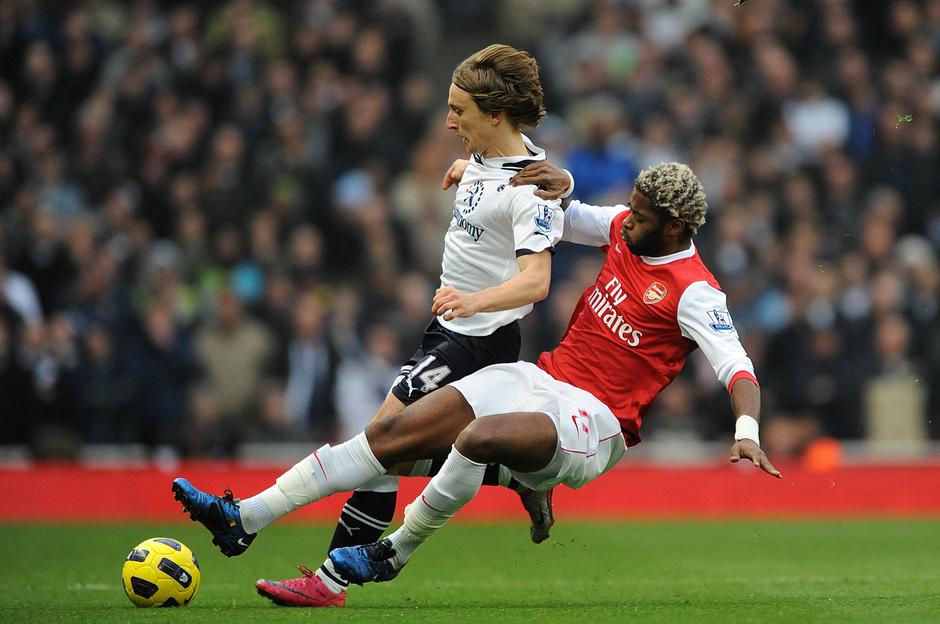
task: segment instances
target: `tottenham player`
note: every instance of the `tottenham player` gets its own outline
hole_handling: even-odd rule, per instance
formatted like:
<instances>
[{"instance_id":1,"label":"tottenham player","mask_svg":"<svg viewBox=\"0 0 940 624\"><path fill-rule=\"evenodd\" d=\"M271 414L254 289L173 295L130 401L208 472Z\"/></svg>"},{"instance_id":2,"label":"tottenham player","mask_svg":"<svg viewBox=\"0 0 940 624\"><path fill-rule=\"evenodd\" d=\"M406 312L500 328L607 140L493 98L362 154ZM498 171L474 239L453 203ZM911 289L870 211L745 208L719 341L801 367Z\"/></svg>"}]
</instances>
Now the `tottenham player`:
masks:
<instances>
[{"instance_id":1,"label":"tottenham player","mask_svg":"<svg viewBox=\"0 0 940 624\"><path fill-rule=\"evenodd\" d=\"M537 63L528 53L503 45L492 45L470 56L456 67L449 90L446 128L453 130L472 156L457 189L452 221L445 236L441 284L433 299L431 320L419 349L404 366L373 420L391 415L441 387L491 364L518 361L520 346L519 320L532 310L533 303L548 296L553 246L561 237L562 223L558 201L548 201L533 194L534 186L512 186L507 183L524 165L545 160L545 152L532 144L522 132L536 126L545 114ZM271 489L239 502L204 494L182 479L174 481L174 492L190 515L213 531L214 541L228 557L244 553L257 532L296 506L290 491L306 485L318 468L324 454L321 449L284 474ZM398 478L382 471L367 483L355 483L358 489L346 503L329 549L377 541L391 521L395 508ZM348 584L327 559L315 573L301 567L303 577L281 581L258 580L258 592L280 604L295 606L343 606ZM551 522L550 499L545 494L519 488L524 506L533 518L533 542L546 539ZM426 459L406 468L409 474L428 474L433 471L432 462ZM229 527L230 516L238 517L237 527ZM446 446L438 457L446 457Z\"/></svg>"},{"instance_id":2,"label":"tottenham player","mask_svg":"<svg viewBox=\"0 0 940 624\"><path fill-rule=\"evenodd\" d=\"M745 458L772 476L781 477L759 446L758 419L760 393L751 362L740 343L717 282L700 258L691 239L705 220L706 200L700 183L688 167L678 163L665 163L645 170L638 176L629 207L596 207L572 202L565 212L565 240L603 247L607 258L595 282L584 291L559 347L542 355L535 366L524 362L489 366L393 417L373 423L365 432L372 460L386 466L431 449L437 450L453 435L456 439L445 463L420 496L406 508L404 526L379 543L335 550L330 555L337 569L355 583L393 579L420 545L477 493L487 462L498 462L510 468L515 479L536 490L547 490L560 483L577 489L613 467L628 447L637 444L643 416L656 395L678 374L690 352L700 347L729 393L737 423L730 461ZM452 426L446 431L422 432L423 423L437 422L446 414Z\"/></svg>"}]
</instances>

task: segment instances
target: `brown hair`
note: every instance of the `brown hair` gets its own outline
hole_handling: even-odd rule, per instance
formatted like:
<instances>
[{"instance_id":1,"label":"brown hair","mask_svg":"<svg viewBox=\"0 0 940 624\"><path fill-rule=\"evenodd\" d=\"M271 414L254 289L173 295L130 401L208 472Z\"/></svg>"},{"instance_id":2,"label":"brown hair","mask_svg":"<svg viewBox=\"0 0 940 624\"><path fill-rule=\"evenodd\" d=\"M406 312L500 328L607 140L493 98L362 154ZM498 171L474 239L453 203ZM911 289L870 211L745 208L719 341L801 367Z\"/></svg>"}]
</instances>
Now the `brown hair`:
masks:
<instances>
[{"instance_id":1,"label":"brown hair","mask_svg":"<svg viewBox=\"0 0 940 624\"><path fill-rule=\"evenodd\" d=\"M534 128L546 114L543 104L543 90L540 82L537 61L526 52L501 44L493 44L477 52L461 62L453 72L452 81L457 87L467 92L484 112L492 114L503 111L514 127L523 130Z\"/></svg>"}]
</instances>

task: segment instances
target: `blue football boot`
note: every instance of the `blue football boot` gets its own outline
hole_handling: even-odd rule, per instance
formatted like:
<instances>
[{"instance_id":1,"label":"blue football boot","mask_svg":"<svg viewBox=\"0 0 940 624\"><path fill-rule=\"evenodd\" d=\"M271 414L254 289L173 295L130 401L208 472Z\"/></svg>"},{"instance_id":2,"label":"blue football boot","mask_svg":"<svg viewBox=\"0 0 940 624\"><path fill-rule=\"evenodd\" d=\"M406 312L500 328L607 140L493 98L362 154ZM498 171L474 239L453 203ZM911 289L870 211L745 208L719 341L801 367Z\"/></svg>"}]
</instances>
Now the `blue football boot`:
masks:
<instances>
[{"instance_id":1,"label":"blue football boot","mask_svg":"<svg viewBox=\"0 0 940 624\"><path fill-rule=\"evenodd\" d=\"M184 478L178 478L173 481L172 488L174 498L182 503L184 512L188 512L191 519L204 525L213 535L212 543L218 546L223 555L230 557L236 556L245 552L257 535L249 534L243 528L237 501L230 490L226 490L224 498L201 491Z\"/></svg>"},{"instance_id":2,"label":"blue football boot","mask_svg":"<svg viewBox=\"0 0 940 624\"><path fill-rule=\"evenodd\" d=\"M384 539L378 542L363 545L339 548L333 550L329 553L329 557L337 571L344 578L353 583L361 585L366 582L381 582L393 580L401 570L395 568L391 561L396 552L389 539Z\"/></svg>"}]
</instances>

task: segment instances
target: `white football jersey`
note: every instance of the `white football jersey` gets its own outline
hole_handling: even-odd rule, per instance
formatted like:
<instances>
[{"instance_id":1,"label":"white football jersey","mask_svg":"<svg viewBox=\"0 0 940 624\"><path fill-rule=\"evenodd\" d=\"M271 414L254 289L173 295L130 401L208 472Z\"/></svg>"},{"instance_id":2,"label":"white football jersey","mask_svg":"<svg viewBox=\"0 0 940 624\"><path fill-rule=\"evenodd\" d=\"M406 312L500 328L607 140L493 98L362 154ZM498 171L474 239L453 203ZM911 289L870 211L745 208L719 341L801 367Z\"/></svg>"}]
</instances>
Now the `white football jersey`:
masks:
<instances>
[{"instance_id":1,"label":"white football jersey","mask_svg":"<svg viewBox=\"0 0 940 624\"><path fill-rule=\"evenodd\" d=\"M517 258L523 255L552 249L562 236L564 220L559 201L543 200L534 194L536 187L532 185L513 187L507 183L520 170L531 162L545 160L545 152L523 137L529 157L482 158L474 153L457 188L452 220L446 234L442 265L441 283L463 292L474 292L501 284L519 273ZM478 313L472 316L445 321L442 316L437 319L444 326L453 331L472 336L485 336L529 313L534 306L530 305L499 312Z\"/></svg>"}]
</instances>

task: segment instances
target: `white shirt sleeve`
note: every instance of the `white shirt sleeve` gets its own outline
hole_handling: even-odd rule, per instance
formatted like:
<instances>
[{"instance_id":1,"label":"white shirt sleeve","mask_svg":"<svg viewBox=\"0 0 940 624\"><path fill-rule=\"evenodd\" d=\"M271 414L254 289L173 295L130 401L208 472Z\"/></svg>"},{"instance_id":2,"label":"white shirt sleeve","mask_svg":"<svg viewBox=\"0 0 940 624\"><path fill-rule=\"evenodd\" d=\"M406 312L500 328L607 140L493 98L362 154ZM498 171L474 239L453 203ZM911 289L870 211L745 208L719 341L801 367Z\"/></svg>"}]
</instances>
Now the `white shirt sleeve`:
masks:
<instances>
[{"instance_id":1,"label":"white shirt sleeve","mask_svg":"<svg viewBox=\"0 0 940 624\"><path fill-rule=\"evenodd\" d=\"M564 226L564 220L561 213L560 200L544 200L534 194L535 186L524 186L515 190L509 205L513 228L514 245L517 256L532 252L539 252L553 248L561 240Z\"/></svg>"},{"instance_id":2,"label":"white shirt sleeve","mask_svg":"<svg viewBox=\"0 0 940 624\"><path fill-rule=\"evenodd\" d=\"M572 243L598 247L602 247L610 244L610 225L614 218L628 209L625 205L607 206L593 206L576 200L571 202L565 211L563 240Z\"/></svg>"},{"instance_id":3,"label":"white shirt sleeve","mask_svg":"<svg viewBox=\"0 0 940 624\"><path fill-rule=\"evenodd\" d=\"M699 281L688 286L679 301L677 319L683 336L695 341L715 371L718 378L726 388L736 373L744 371L754 376L754 368L741 343L727 307L726 295L704 281Z\"/></svg>"}]
</instances>

